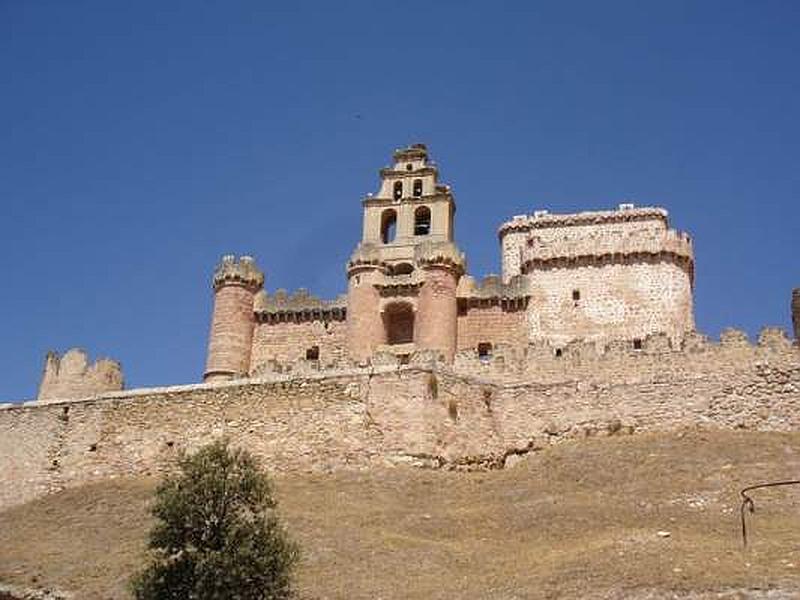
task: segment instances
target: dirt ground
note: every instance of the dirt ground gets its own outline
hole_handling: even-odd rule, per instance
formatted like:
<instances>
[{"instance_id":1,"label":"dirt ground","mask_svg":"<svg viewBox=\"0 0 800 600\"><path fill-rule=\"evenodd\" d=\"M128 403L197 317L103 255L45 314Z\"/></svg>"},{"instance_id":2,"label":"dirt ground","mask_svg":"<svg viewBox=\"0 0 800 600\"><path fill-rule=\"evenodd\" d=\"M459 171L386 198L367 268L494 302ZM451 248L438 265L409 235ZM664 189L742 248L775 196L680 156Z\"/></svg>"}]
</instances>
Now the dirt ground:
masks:
<instances>
[{"instance_id":1,"label":"dirt ground","mask_svg":"<svg viewBox=\"0 0 800 600\"><path fill-rule=\"evenodd\" d=\"M749 518L751 542L746 552L741 545L738 489L758 482L800 478L800 434L704 431L689 432L596 438L554 446L531 454L512 468L499 471L463 473L403 468L332 474L298 474L275 479L285 524L304 550L297 588L305 599L428 599L461 598L497 600L532 598L800 598L800 486L754 492L757 512ZM65 491L0 513L0 581L30 587L53 587L74 592L76 598L105 600L128 598L124 581L141 562L150 519L147 510L155 480L119 479Z\"/></svg>"}]
</instances>

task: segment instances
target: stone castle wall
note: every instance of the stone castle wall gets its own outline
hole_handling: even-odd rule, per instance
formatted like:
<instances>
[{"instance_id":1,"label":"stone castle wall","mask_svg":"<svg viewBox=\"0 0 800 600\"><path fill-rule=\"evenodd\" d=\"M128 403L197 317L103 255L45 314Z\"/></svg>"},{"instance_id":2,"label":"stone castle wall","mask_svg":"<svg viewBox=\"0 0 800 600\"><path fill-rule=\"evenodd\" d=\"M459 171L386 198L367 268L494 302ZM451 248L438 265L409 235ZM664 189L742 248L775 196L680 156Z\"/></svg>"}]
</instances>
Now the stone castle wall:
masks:
<instances>
[{"instance_id":1,"label":"stone castle wall","mask_svg":"<svg viewBox=\"0 0 800 600\"><path fill-rule=\"evenodd\" d=\"M105 392L121 390L124 384L122 370L119 363L110 359L102 358L91 364L86 353L80 349L74 348L69 350L62 356L55 352L49 352L46 357L43 375L37 397L39 401L58 399L86 397Z\"/></svg>"},{"instance_id":2,"label":"stone castle wall","mask_svg":"<svg viewBox=\"0 0 800 600\"><path fill-rule=\"evenodd\" d=\"M526 314L524 310L514 308L510 309L503 307L499 302L470 308L461 312L457 318L457 343L459 351L475 350L482 343L489 343L493 346L504 345L519 347L525 347L528 342L528 335L526 321Z\"/></svg>"},{"instance_id":3,"label":"stone castle wall","mask_svg":"<svg viewBox=\"0 0 800 600\"><path fill-rule=\"evenodd\" d=\"M650 262L631 261L627 264L612 263L602 265L568 266L538 269L528 275L531 295L528 307L528 332L531 340L544 338L563 344L576 339L602 340L643 338L653 333L664 332L672 339L678 341L689 331L694 329L691 280L680 266L668 261L654 260Z\"/></svg>"},{"instance_id":4,"label":"stone castle wall","mask_svg":"<svg viewBox=\"0 0 800 600\"><path fill-rule=\"evenodd\" d=\"M289 363L306 358L307 352L316 346L318 350L319 361L323 364L337 364L344 361L347 351L347 326L345 320L296 320L292 319L257 323L254 333L250 369L250 373L256 375L270 362Z\"/></svg>"},{"instance_id":5,"label":"stone castle wall","mask_svg":"<svg viewBox=\"0 0 800 600\"><path fill-rule=\"evenodd\" d=\"M115 476L157 474L171 466L179 450L191 450L223 434L256 453L272 471L356 469L401 463L432 467L473 468L500 467L528 451L575 437L673 429L688 426L789 430L800 428L800 349L777 330L765 330L755 346L741 332L727 332L718 345L694 335L677 351L664 335L648 338L640 351L623 342L600 351L592 344L570 344L557 355L551 346L529 346L526 350L497 348L488 361L480 361L473 351L458 353L454 370L436 365L430 354L416 353L408 365L399 365L393 356L380 355L370 368L315 372L302 360L290 372L270 373L257 380L110 393L88 400L3 406L0 410L0 507L16 504L57 489Z\"/></svg>"}]
</instances>

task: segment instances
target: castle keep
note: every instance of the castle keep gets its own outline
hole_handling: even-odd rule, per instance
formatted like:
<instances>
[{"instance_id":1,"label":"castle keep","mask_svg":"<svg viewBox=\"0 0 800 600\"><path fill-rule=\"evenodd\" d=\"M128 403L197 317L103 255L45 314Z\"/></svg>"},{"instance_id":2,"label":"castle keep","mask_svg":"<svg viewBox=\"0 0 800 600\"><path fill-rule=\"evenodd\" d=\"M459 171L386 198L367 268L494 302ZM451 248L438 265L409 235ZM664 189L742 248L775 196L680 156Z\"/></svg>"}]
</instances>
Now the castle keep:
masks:
<instances>
[{"instance_id":1,"label":"castle keep","mask_svg":"<svg viewBox=\"0 0 800 600\"><path fill-rule=\"evenodd\" d=\"M800 429L800 347L779 328L764 328L753 344L743 331L725 330L717 343L695 331L693 312L694 259L690 237L670 229L665 209L624 204L613 210L560 215L540 211L513 218L499 227L501 274L477 281L467 273L466 259L454 241L455 199L421 144L395 152L392 166L382 170L379 191L363 199L363 233L346 266L347 293L333 300L322 300L306 293L266 292L264 275L252 257L224 257L213 275L214 304L203 383L125 391L120 364L104 358L91 364L82 350L48 355L37 401L0 405L0 509L66 487L112 477L157 473L170 468L181 450L190 451L222 435L249 449L273 471L314 471L406 465L459 469L506 468L525 454L573 438L698 427L785 431ZM791 299L795 338L800 337L800 288Z\"/></svg>"},{"instance_id":2,"label":"castle keep","mask_svg":"<svg viewBox=\"0 0 800 600\"><path fill-rule=\"evenodd\" d=\"M215 301L205 379L210 382L251 376L263 372L270 364L309 360L331 365L346 360L365 365L378 353L389 353L404 362L416 351L433 351L451 365L458 353L473 353L484 359L499 345L524 349L528 344L546 342L557 352L574 340L586 340L601 345L620 339L639 347L648 335L665 334L676 347L694 327L692 300L694 265L691 241L687 234L670 229L665 209L622 204L615 210L551 216L546 210L515 217L499 227L502 277L490 276L478 282L466 273L466 258L454 242L455 200L449 186L440 183L438 169L430 160L424 144L395 151L392 166L381 170L379 190L363 199L363 234L347 265L347 294L327 302L301 292L290 296L281 290L271 295L264 290L264 276L251 257L225 256L214 274Z\"/></svg>"}]
</instances>

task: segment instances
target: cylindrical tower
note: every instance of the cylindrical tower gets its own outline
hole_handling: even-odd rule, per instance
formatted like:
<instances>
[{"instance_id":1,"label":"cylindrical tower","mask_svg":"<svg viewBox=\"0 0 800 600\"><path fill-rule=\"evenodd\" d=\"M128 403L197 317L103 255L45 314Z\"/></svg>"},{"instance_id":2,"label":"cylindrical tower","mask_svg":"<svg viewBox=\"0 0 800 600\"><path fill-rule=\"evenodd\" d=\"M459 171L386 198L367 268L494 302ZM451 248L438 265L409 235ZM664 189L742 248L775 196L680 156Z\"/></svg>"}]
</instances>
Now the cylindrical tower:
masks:
<instances>
[{"instance_id":1,"label":"cylindrical tower","mask_svg":"<svg viewBox=\"0 0 800 600\"><path fill-rule=\"evenodd\" d=\"M800 288L794 288L792 295L792 306L791 304L794 335L796 340L800 341Z\"/></svg>"},{"instance_id":2,"label":"cylindrical tower","mask_svg":"<svg viewBox=\"0 0 800 600\"><path fill-rule=\"evenodd\" d=\"M378 345L386 343L386 335L380 312L380 293L376 286L385 271L385 267L376 257L376 253L370 253L368 248L360 247L354 254L348 265L347 328L348 353L351 359L357 362L362 362L369 359Z\"/></svg>"},{"instance_id":3,"label":"cylindrical tower","mask_svg":"<svg viewBox=\"0 0 800 600\"><path fill-rule=\"evenodd\" d=\"M424 271L424 282L420 290L417 307L417 320L415 330L415 345L419 350L435 350L441 352L448 363L453 361L457 344L457 300L456 291L459 279L464 272L464 258L453 243L422 244L418 249L416 259L417 263Z\"/></svg>"},{"instance_id":4,"label":"cylindrical tower","mask_svg":"<svg viewBox=\"0 0 800 600\"><path fill-rule=\"evenodd\" d=\"M243 256L237 261L233 255L225 255L216 269L213 278L213 285L215 296L204 381L208 382L228 380L248 375L254 327L254 317L253 306L255 294L264 286L264 275L257 267L252 257Z\"/></svg>"}]
</instances>

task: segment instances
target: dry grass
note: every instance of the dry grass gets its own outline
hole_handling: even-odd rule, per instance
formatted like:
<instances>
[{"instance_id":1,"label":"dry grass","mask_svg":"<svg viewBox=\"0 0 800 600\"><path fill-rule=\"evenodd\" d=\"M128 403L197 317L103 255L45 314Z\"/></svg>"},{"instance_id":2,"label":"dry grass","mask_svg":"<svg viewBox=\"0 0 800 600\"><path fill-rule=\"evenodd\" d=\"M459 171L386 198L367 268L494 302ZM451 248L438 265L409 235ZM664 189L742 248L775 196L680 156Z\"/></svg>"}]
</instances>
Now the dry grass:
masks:
<instances>
[{"instance_id":1,"label":"dry grass","mask_svg":"<svg viewBox=\"0 0 800 600\"><path fill-rule=\"evenodd\" d=\"M682 434L599 438L550 448L530 456L511 470L477 473L458 473L404 469L325 475L295 475L276 479L283 514L290 530L305 551L298 584L305 598L470 598L493 599L580 597L655 597L669 590L679 593L777 587L781 597L791 597L800 586L800 490L789 488L755 493L758 511L752 518L752 546L742 552L738 518L738 489L753 482L797 477L800 472L800 434L733 432L689 432ZM149 518L145 510L155 482L150 480L116 480L70 490L0 513L0 580L23 585L49 585L76 591L80 599L126 598L124 581L141 559ZM670 537L659 537L658 531L670 531Z\"/></svg>"}]
</instances>

